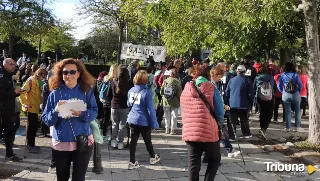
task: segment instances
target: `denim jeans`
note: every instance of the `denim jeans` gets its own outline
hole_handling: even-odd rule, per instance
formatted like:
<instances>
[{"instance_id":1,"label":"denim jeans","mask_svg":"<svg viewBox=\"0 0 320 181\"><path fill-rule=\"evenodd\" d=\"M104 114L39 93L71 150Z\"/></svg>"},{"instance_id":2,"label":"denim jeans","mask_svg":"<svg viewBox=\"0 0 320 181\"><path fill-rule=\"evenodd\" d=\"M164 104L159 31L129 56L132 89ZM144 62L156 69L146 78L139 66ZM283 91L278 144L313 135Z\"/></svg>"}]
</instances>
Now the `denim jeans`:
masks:
<instances>
[{"instance_id":1,"label":"denim jeans","mask_svg":"<svg viewBox=\"0 0 320 181\"><path fill-rule=\"evenodd\" d=\"M293 110L295 113L295 125L297 128L300 127L300 106L301 98L299 92L297 92L293 94L285 93L282 96L283 103L285 108L285 112L286 126L287 129L291 128L291 105L294 110Z\"/></svg>"}]
</instances>

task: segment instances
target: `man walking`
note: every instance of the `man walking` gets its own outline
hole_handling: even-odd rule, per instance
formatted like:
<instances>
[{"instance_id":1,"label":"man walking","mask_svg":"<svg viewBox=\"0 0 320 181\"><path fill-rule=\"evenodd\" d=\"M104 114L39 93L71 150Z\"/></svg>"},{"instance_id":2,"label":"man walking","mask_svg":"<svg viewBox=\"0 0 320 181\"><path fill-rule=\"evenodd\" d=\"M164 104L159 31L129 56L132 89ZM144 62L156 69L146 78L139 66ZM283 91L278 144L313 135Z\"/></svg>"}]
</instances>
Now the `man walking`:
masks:
<instances>
[{"instance_id":1,"label":"man walking","mask_svg":"<svg viewBox=\"0 0 320 181\"><path fill-rule=\"evenodd\" d=\"M240 64L237 68L237 76L231 79L230 80L227 86L226 91L226 96L229 101L231 121L234 127L235 130L236 128L236 123L238 119L239 118L240 118L241 130L243 134L243 138L247 139L252 137L249 126L247 114L248 110L252 105L254 97L253 83L252 82L249 78L245 76L246 70L245 66L241 65ZM230 139L234 139L235 138L234 134L230 135Z\"/></svg>"},{"instance_id":2,"label":"man walking","mask_svg":"<svg viewBox=\"0 0 320 181\"><path fill-rule=\"evenodd\" d=\"M7 161L13 161L15 162L23 160L21 159L23 158L19 157L13 153L13 144L15 137L15 130L16 130L13 119L14 118L15 110L15 98L23 91L19 88L14 89L13 85L12 74L14 73L15 69L15 62L14 60L10 58L6 58L3 62L3 69L0 70L0 113L1 123L4 130L6 134L5 135L6 156L5 159Z\"/></svg>"}]
</instances>

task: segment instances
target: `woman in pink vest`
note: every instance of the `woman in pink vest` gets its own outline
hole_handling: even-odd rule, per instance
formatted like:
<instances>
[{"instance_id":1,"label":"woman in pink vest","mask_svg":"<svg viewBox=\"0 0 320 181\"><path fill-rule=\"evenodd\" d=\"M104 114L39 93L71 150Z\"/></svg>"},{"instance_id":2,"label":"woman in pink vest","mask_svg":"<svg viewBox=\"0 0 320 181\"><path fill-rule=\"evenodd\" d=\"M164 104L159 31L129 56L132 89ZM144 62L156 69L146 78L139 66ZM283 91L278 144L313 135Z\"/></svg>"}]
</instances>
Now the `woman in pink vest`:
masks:
<instances>
[{"instance_id":1,"label":"woman in pink vest","mask_svg":"<svg viewBox=\"0 0 320 181\"><path fill-rule=\"evenodd\" d=\"M195 87L196 85L214 110L213 100L214 98L214 85L209 81L210 76L209 69L205 67L196 65L195 70L195 80L186 84L181 96L180 99L182 111L182 121L183 125L182 136L182 140L186 142L188 147L189 163L189 181L199 181L199 173L201 166L201 156L204 151L208 158L208 164L205 176L205 181L214 180L217 171L220 164L221 158L217 123L215 119L213 119L209 111L204 103L200 97Z\"/></svg>"},{"instance_id":2,"label":"woman in pink vest","mask_svg":"<svg viewBox=\"0 0 320 181\"><path fill-rule=\"evenodd\" d=\"M300 109L301 109L300 114L300 118L305 112L307 103L308 87L308 75L306 70L307 69L302 67L299 72L299 76L302 83L302 91L300 93L301 98Z\"/></svg>"}]
</instances>

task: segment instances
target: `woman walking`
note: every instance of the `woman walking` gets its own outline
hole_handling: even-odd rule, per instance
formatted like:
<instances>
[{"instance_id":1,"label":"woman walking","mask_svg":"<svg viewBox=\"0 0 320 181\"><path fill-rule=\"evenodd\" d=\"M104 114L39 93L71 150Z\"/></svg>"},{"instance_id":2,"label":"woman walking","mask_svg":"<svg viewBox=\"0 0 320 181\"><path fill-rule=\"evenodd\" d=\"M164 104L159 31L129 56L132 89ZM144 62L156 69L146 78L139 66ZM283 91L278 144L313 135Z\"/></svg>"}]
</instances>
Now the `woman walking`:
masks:
<instances>
[{"instance_id":1,"label":"woman walking","mask_svg":"<svg viewBox=\"0 0 320 181\"><path fill-rule=\"evenodd\" d=\"M259 105L260 109L259 122L260 120L260 128L259 133L267 140L266 134L266 130L268 129L270 123L273 116L274 98L274 87L275 83L274 78L271 74L268 73L268 65L264 64L259 67L258 75L255 79L255 85L254 83L256 93L255 94L257 98L257 101Z\"/></svg>"},{"instance_id":2,"label":"woman walking","mask_svg":"<svg viewBox=\"0 0 320 181\"><path fill-rule=\"evenodd\" d=\"M298 74L297 75L296 69L294 64L290 62L289 62L285 64L284 72L281 75L278 82L277 87L282 94L282 100L284 104L285 110L285 116L286 126L285 131L292 131L291 126L291 108L292 106L294 113L295 111L295 125L296 127L294 131L300 131L301 127L300 126L300 104L301 100L300 93L302 89L302 84Z\"/></svg>"},{"instance_id":3,"label":"woman walking","mask_svg":"<svg viewBox=\"0 0 320 181\"><path fill-rule=\"evenodd\" d=\"M54 126L52 139L53 157L55 162L57 179L59 181L68 181L70 176L70 167L72 161L73 165L72 180L80 181L84 181L92 151L94 141L90 124L97 116L98 110L92 87L95 82L94 78L89 74L80 60L69 58L70 59L65 59L56 64L54 68L54 75L49 82L51 92L48 98L47 104L42 116L42 120L49 126ZM83 100L87 107L86 111L77 111L70 109L73 116L67 118L63 118L59 116L58 108L67 102L61 100L75 100L73 99Z\"/></svg>"},{"instance_id":4,"label":"woman walking","mask_svg":"<svg viewBox=\"0 0 320 181\"><path fill-rule=\"evenodd\" d=\"M111 100L111 120L112 124L111 143L111 147L121 149L125 148L123 143L126 132L126 126L127 116L129 112L129 109L127 105L127 99L128 91L130 90L131 86L130 82L129 81L129 71L125 68L120 66L118 70L118 74L115 80L112 81L108 90L107 95L108 99Z\"/></svg>"},{"instance_id":5,"label":"woman walking","mask_svg":"<svg viewBox=\"0 0 320 181\"><path fill-rule=\"evenodd\" d=\"M201 166L201 156L204 151L207 156L208 160L208 164L207 169L205 175L205 181L210 181L214 180L217 171L220 164L221 158L219 139L217 122L212 116L209 111L196 89L195 87L196 85L205 97L205 98L209 103L211 107L215 106L213 101L214 93L214 85L209 82L210 75L208 69L204 67L198 67L197 65L195 72L195 81L186 83L185 87L181 95L182 121L183 125L182 136L182 140L186 142L188 147L189 165L188 169L189 171L189 181L199 181L199 173ZM223 117L223 114L216 113L218 117Z\"/></svg>"},{"instance_id":6,"label":"woman walking","mask_svg":"<svg viewBox=\"0 0 320 181\"><path fill-rule=\"evenodd\" d=\"M135 86L129 90L128 95L128 106L132 108L128 115L127 122L129 125L131 131L130 154L130 162L127 169L134 169L140 167L139 163L135 159L135 153L138 140L140 134L141 134L145 143L148 152L150 157L150 164L155 164L160 161L160 156L154 153L153 146L151 140L151 129L155 129L159 127L156 116L152 98L153 94L148 88L147 84L148 82L148 73L143 70L139 70L135 76L133 82Z\"/></svg>"}]
</instances>

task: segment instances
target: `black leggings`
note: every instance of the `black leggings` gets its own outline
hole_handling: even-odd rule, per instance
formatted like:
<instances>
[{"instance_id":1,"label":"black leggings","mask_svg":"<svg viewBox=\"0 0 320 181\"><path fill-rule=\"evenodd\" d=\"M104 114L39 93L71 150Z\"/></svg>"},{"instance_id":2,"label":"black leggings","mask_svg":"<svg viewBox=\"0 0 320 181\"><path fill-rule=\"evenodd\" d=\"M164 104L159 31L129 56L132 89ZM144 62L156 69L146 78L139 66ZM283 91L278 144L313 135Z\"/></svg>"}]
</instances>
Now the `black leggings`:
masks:
<instances>
[{"instance_id":1,"label":"black leggings","mask_svg":"<svg viewBox=\"0 0 320 181\"><path fill-rule=\"evenodd\" d=\"M93 147L91 144L88 151L80 154L76 151L61 151L53 150L53 156L56 168L56 172L57 178L58 181L68 181L70 176L70 170L71 162L73 162L73 166L72 179L74 181L85 181L85 177L92 151Z\"/></svg>"},{"instance_id":2,"label":"black leggings","mask_svg":"<svg viewBox=\"0 0 320 181\"><path fill-rule=\"evenodd\" d=\"M31 112L27 113L28 125L27 134L27 138L28 146L33 147L35 146L35 139L38 128L38 114L36 113L29 113Z\"/></svg>"},{"instance_id":3,"label":"black leggings","mask_svg":"<svg viewBox=\"0 0 320 181\"><path fill-rule=\"evenodd\" d=\"M149 152L149 156L152 158L156 157L155 156L152 143L151 140L151 128L146 126L141 126L130 124L129 126L131 130L131 134L130 149L130 162L135 163L135 156L136 148L140 133L142 136L144 141L148 152Z\"/></svg>"}]
</instances>

